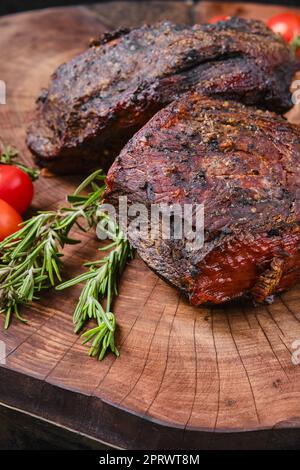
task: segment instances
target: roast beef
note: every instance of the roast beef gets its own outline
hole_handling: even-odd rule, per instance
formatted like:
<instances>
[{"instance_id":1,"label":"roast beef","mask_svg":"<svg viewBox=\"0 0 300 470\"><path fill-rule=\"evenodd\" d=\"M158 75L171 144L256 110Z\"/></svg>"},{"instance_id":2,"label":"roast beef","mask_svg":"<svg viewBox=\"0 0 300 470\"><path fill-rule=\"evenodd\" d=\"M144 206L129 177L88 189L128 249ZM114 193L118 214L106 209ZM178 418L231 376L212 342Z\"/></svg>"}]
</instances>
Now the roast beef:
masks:
<instances>
[{"instance_id":1,"label":"roast beef","mask_svg":"<svg viewBox=\"0 0 300 470\"><path fill-rule=\"evenodd\" d=\"M196 86L202 93L238 100L282 113L291 107L289 88L293 74L299 67L291 51L279 36L274 34L262 22L233 18L213 25L198 25L192 26L176 25L169 22L107 34L92 43L90 48L67 63L60 66L53 75L48 89L43 92L38 100L36 113L28 133L28 145L35 156L38 164L47 167L55 172L77 172L88 171L97 166L107 169L126 142L159 110L186 91Z\"/></svg>"},{"instance_id":2,"label":"roast beef","mask_svg":"<svg viewBox=\"0 0 300 470\"><path fill-rule=\"evenodd\" d=\"M231 101L219 100L193 93L184 95L178 100L156 114L129 142L118 157L108 173L106 199L118 208L119 196L127 196L129 207L136 203L142 204L149 209L159 203L165 203L169 206L189 204L204 204L204 245L198 249L187 249L186 239L163 239L161 230L157 239L149 237L140 227L129 223L127 229L129 239L147 265L163 278L186 294L192 304L219 303L243 296L251 296L256 302L271 301L274 293L284 290L295 284L300 277L300 189L300 129L274 113L266 112Z\"/></svg>"}]
</instances>

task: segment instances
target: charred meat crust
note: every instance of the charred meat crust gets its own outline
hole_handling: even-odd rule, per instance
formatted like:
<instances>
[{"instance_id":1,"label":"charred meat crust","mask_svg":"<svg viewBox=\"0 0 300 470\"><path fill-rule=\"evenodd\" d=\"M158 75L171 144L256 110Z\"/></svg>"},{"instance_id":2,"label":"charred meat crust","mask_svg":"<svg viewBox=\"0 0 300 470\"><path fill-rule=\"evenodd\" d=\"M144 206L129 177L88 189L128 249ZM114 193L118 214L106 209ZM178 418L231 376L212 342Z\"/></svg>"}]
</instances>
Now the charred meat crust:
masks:
<instances>
[{"instance_id":1,"label":"charred meat crust","mask_svg":"<svg viewBox=\"0 0 300 470\"><path fill-rule=\"evenodd\" d=\"M197 25L193 26L175 25L169 22L106 34L93 42L90 48L67 63L60 66L53 75L49 88L43 92L38 100L36 112L28 131L27 143L38 164L59 173L88 171L97 166L107 169L126 142L140 128L159 110L185 92L196 87L203 93L220 96L280 112L286 111L291 105L289 88L292 77L299 65L289 49L280 38L258 21L234 18L214 25Z\"/></svg>"},{"instance_id":2,"label":"charred meat crust","mask_svg":"<svg viewBox=\"0 0 300 470\"><path fill-rule=\"evenodd\" d=\"M300 129L273 113L265 112L237 103L214 99L195 93L185 95L158 113L132 138L116 160L108 173L106 199L117 206L119 196L127 196L129 205L138 202L149 206L163 202L169 204L204 203L205 223L205 240L203 248L189 252L182 240L164 240L161 236L156 240L149 239L133 228L128 231L129 239L145 262L163 278L183 291L193 304L224 302L245 295L250 295L258 302L271 299L271 295L294 285L300 277L300 192L299 188L300 172Z\"/></svg>"}]
</instances>

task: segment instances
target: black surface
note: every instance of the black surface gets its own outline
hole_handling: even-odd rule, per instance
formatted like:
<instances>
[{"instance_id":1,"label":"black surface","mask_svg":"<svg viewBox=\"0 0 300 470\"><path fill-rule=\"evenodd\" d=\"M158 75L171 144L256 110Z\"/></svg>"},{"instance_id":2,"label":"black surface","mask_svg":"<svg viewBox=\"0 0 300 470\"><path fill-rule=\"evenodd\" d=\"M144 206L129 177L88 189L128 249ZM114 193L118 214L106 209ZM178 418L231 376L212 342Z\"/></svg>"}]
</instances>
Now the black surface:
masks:
<instances>
[{"instance_id":1,"label":"black surface","mask_svg":"<svg viewBox=\"0 0 300 470\"><path fill-rule=\"evenodd\" d=\"M101 0L0 0L0 15L14 13L27 10L44 8L58 6L67 6L71 5L82 4L101 3ZM287 1L279 0L251 0L250 2L281 5L300 6L300 0L285 0ZM250 3L245 0L244 3ZM184 0L176 0L179 1L186 1ZM108 0L102 0L103 2Z\"/></svg>"},{"instance_id":2,"label":"black surface","mask_svg":"<svg viewBox=\"0 0 300 470\"><path fill-rule=\"evenodd\" d=\"M23 450L21 449L31 450L110 450L109 446L105 444L89 438L71 430L23 412L0 404L0 450Z\"/></svg>"}]
</instances>

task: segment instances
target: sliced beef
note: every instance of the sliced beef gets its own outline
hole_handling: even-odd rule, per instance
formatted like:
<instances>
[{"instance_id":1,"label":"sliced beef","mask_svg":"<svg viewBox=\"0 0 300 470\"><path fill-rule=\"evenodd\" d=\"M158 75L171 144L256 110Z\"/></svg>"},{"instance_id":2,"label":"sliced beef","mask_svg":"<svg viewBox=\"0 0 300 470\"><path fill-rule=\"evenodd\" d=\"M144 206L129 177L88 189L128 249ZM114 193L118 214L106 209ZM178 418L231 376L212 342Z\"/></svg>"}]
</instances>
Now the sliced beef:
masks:
<instances>
[{"instance_id":1,"label":"sliced beef","mask_svg":"<svg viewBox=\"0 0 300 470\"><path fill-rule=\"evenodd\" d=\"M168 22L109 34L93 42L90 48L67 63L60 66L53 75L48 90L44 91L38 100L37 110L28 132L28 145L35 156L38 164L47 167L55 172L72 172L87 171L96 166L107 169L126 142L139 129L159 110L183 93L196 86L203 93L234 99L282 113L291 107L289 87L295 70L300 68L288 46L261 22L233 18L213 25L178 26Z\"/></svg>"},{"instance_id":2,"label":"sliced beef","mask_svg":"<svg viewBox=\"0 0 300 470\"><path fill-rule=\"evenodd\" d=\"M224 302L245 295L250 295L258 302L272 299L272 295L294 285L300 277L300 129L273 113L265 112L233 102L210 98L195 93L186 95L159 112L132 138L116 160L108 173L106 199L117 207L120 196L127 196L129 206L138 203L145 205L149 211L152 205L164 203L170 206L189 204L204 204L204 246L196 250L187 249L187 240L177 240L172 233L170 239L163 239L161 225L158 238L152 237L130 223L127 230L129 239L147 265L165 280L182 290L193 304Z\"/></svg>"}]
</instances>

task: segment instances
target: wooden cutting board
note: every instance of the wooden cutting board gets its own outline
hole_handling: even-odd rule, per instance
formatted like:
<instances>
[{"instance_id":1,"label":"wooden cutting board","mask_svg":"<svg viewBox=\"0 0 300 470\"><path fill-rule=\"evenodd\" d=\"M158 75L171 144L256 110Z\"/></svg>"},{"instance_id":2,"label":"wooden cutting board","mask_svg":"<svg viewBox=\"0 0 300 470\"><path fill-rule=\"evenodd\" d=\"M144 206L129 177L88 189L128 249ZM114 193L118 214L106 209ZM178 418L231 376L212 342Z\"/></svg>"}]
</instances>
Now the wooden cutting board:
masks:
<instances>
[{"instance_id":1,"label":"wooden cutting board","mask_svg":"<svg viewBox=\"0 0 300 470\"><path fill-rule=\"evenodd\" d=\"M292 364L293 343L300 338L300 290L299 286L277 298L274 304L255 308L248 305L214 308L194 308L146 267L141 260L135 259L127 268L122 280L120 296L114 306L119 326L117 342L121 353L119 360L110 354L102 363L89 358L79 338L73 334L71 317L80 289L76 288L64 293L48 292L23 313L29 321L26 326L15 321L7 332L0 331L0 339L6 343L6 363L0 366L0 402L39 419L82 433L98 442L103 441L120 448L162 449L241 448L300 447L300 367ZM214 14L221 13L264 19L279 11L278 7L203 2L197 6L180 2L113 2L90 7L51 9L0 18L0 79L7 83L7 105L0 105L0 136L5 142L20 148L24 161L31 164L31 157L25 146L25 129L40 88L46 86L53 69L86 46L90 38L108 29L165 19L181 22L203 21ZM77 178L40 178L36 186L34 209L49 209L61 203L77 182ZM98 242L93 234L81 236L82 245L69 249L65 258L65 278L82 271L82 261L96 259ZM297 121L297 111L292 118Z\"/></svg>"}]
</instances>

